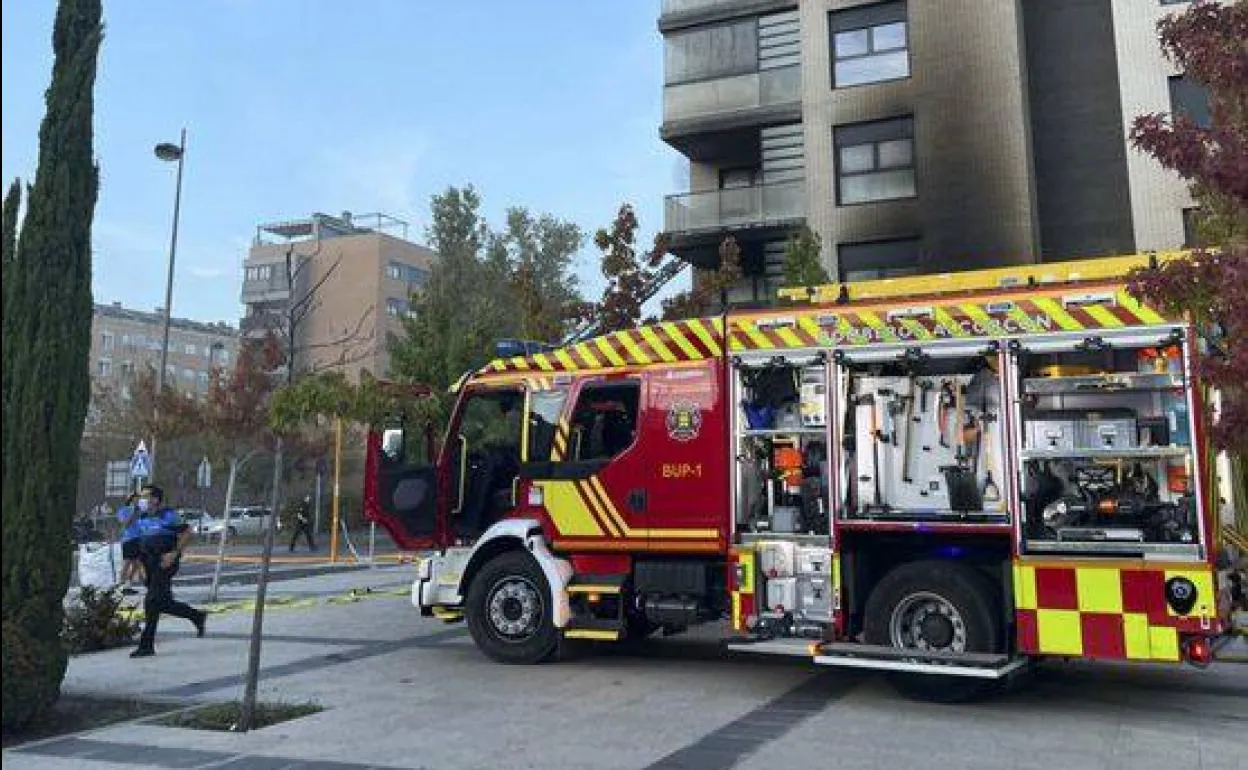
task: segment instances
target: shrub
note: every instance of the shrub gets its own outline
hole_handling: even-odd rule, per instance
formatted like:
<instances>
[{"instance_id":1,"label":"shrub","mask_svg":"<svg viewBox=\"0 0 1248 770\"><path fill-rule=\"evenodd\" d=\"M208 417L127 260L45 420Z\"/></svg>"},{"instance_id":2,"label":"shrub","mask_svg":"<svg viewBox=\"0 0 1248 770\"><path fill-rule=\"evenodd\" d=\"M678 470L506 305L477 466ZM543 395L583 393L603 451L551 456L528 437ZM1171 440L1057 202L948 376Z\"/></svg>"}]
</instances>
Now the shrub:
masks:
<instances>
[{"instance_id":1,"label":"shrub","mask_svg":"<svg viewBox=\"0 0 1248 770\"><path fill-rule=\"evenodd\" d=\"M102 591L92 586L85 586L80 589L78 600L66 610L62 637L69 652L75 654L112 648L131 644L139 630L139 623L120 613L123 601L119 588Z\"/></svg>"}]
</instances>

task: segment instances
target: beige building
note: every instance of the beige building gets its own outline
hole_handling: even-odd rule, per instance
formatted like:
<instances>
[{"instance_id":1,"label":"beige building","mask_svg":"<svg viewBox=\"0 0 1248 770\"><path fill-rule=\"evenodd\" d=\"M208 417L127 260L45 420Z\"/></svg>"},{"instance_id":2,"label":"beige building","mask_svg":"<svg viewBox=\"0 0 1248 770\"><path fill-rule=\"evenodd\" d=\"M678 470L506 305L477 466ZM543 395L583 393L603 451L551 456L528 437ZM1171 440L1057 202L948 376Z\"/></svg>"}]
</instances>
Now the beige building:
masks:
<instances>
[{"instance_id":1,"label":"beige building","mask_svg":"<svg viewBox=\"0 0 1248 770\"><path fill-rule=\"evenodd\" d=\"M318 213L306 219L260 225L246 259L241 296L247 312L240 325L244 335L259 336L271 330L285 331L293 302L298 318L295 343L296 367L302 370L340 369L354 379L363 368L380 377L388 376L387 334L402 332L401 318L410 312L410 296L424 284L436 254L430 250L407 240L407 223L384 214L354 216L346 212L337 217ZM294 277L293 293L287 275L288 256Z\"/></svg>"},{"instance_id":2,"label":"beige building","mask_svg":"<svg viewBox=\"0 0 1248 770\"><path fill-rule=\"evenodd\" d=\"M1125 133L1135 115L1180 108L1207 118L1203 96L1163 62L1155 31L1156 20L1187 4L1158 0L662 0L659 27L666 43L662 138L690 160L690 190L667 197L665 223L679 257L702 267L717 264L717 242L731 233L742 246L746 279L732 298L736 301L768 300L782 283L783 241L804 222L823 239L822 260L834 279L848 280L1183 247L1188 240L1184 212L1194 205L1181 180L1129 146Z\"/></svg>"},{"instance_id":3,"label":"beige building","mask_svg":"<svg viewBox=\"0 0 1248 770\"><path fill-rule=\"evenodd\" d=\"M157 371L160 364L164 321L163 308L150 312L124 308L118 301L110 305L96 304L93 311L91 355L91 372L93 385L117 388L123 395L127 393L135 377L146 370ZM165 382L183 391L203 393L208 390L213 369L229 369L238 355L238 332L226 323L206 323L184 319L171 318Z\"/></svg>"}]
</instances>

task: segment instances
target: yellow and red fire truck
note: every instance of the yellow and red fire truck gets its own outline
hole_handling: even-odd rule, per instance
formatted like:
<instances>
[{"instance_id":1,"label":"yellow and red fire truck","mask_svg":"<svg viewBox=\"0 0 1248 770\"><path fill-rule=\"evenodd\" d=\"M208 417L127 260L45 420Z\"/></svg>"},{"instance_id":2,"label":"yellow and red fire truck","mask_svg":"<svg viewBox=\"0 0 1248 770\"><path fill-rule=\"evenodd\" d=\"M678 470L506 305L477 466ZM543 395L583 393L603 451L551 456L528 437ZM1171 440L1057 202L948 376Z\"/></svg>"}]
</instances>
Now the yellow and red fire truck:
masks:
<instances>
[{"instance_id":1,"label":"yellow and red fire truck","mask_svg":"<svg viewBox=\"0 0 1248 770\"><path fill-rule=\"evenodd\" d=\"M807 656L817 664L890 670L904 691L923 697L961 698L1046 657L1209 663L1229 627L1229 589L1219 585L1213 458L1207 440L1206 393L1192 371L1198 337L1188 324L1143 305L1125 289L1129 269L1182 255L1153 254L784 290L774 307L618 331L551 350L515 350L462 379L445 441L434 461L422 464L401 420L369 434L365 509L404 549L422 550L411 599L423 614L466 623L478 648L498 662L531 663L554 657L565 638L609 642L729 619L725 642L735 649Z\"/></svg>"}]
</instances>

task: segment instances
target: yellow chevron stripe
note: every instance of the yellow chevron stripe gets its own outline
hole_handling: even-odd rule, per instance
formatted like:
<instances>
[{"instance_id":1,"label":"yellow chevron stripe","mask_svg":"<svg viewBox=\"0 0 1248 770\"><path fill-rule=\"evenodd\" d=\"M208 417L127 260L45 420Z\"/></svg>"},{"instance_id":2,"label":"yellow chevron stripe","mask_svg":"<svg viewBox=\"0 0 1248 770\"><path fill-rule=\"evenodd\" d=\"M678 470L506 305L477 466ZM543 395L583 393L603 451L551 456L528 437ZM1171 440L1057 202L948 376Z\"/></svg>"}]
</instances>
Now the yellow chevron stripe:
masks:
<instances>
[{"instance_id":1,"label":"yellow chevron stripe","mask_svg":"<svg viewBox=\"0 0 1248 770\"><path fill-rule=\"evenodd\" d=\"M898 336L892 328L883 320L873 312L867 311L858 311L857 315L866 325L880 332L879 338L886 341L894 341L898 339Z\"/></svg>"},{"instance_id":2,"label":"yellow chevron stripe","mask_svg":"<svg viewBox=\"0 0 1248 770\"><path fill-rule=\"evenodd\" d=\"M962 304L957 306L964 313L976 324L982 329L986 331L992 327L992 319L985 311L982 306L975 304Z\"/></svg>"},{"instance_id":3,"label":"yellow chevron stripe","mask_svg":"<svg viewBox=\"0 0 1248 770\"><path fill-rule=\"evenodd\" d=\"M589 479L589 483L597 494L598 501L606 506L607 512L613 516L615 521L621 525L627 537L653 538L696 539L717 539L720 533L715 529L646 528L630 528L620 515L598 476L594 475Z\"/></svg>"},{"instance_id":4,"label":"yellow chevron stripe","mask_svg":"<svg viewBox=\"0 0 1248 770\"><path fill-rule=\"evenodd\" d=\"M545 507L560 534L566 536L599 537L603 536L603 531L592 514L572 481L545 481L540 484L544 491Z\"/></svg>"},{"instance_id":5,"label":"yellow chevron stripe","mask_svg":"<svg viewBox=\"0 0 1248 770\"><path fill-rule=\"evenodd\" d=\"M552 446L551 461L562 461L566 453L567 447L567 441L566 436L560 429L556 433Z\"/></svg>"},{"instance_id":6,"label":"yellow chevron stripe","mask_svg":"<svg viewBox=\"0 0 1248 770\"><path fill-rule=\"evenodd\" d=\"M1039 331L1032 319L1019 307L1017 303L1014 303L1013 309L1008 312L1007 316L1016 321L1023 330L1028 332Z\"/></svg>"},{"instance_id":7,"label":"yellow chevron stripe","mask_svg":"<svg viewBox=\"0 0 1248 770\"><path fill-rule=\"evenodd\" d=\"M533 356L533 361L539 369L547 371L553 371L554 367L546 354L537 354Z\"/></svg>"},{"instance_id":8,"label":"yellow chevron stripe","mask_svg":"<svg viewBox=\"0 0 1248 770\"><path fill-rule=\"evenodd\" d=\"M515 357L511 359L511 363L514 368L522 371L531 369L529 361L523 357Z\"/></svg>"},{"instance_id":9,"label":"yellow chevron stripe","mask_svg":"<svg viewBox=\"0 0 1248 770\"><path fill-rule=\"evenodd\" d=\"M598 505L604 517L614 523L619 537L633 537L637 536L616 509L600 480L597 476L592 476L585 482L588 493L588 497Z\"/></svg>"},{"instance_id":10,"label":"yellow chevron stripe","mask_svg":"<svg viewBox=\"0 0 1248 770\"><path fill-rule=\"evenodd\" d=\"M554 352L554 354L556 359L564 366L567 371L576 371L581 368L574 360L566 350L561 349Z\"/></svg>"},{"instance_id":11,"label":"yellow chevron stripe","mask_svg":"<svg viewBox=\"0 0 1248 770\"><path fill-rule=\"evenodd\" d=\"M644 340L649 343L651 349L655 351L663 361L670 362L674 362L678 359L662 341L656 332L652 327L644 326L639 328L639 331Z\"/></svg>"},{"instance_id":12,"label":"yellow chevron stripe","mask_svg":"<svg viewBox=\"0 0 1248 770\"><path fill-rule=\"evenodd\" d=\"M577 355L584 359L589 367L594 368L600 368L602 365L592 351L589 343L580 343L573 348Z\"/></svg>"},{"instance_id":13,"label":"yellow chevron stripe","mask_svg":"<svg viewBox=\"0 0 1248 770\"><path fill-rule=\"evenodd\" d=\"M662 327L667 333L670 339L674 340L676 344L684 355L683 358L690 360L696 360L703 357L685 335L685 331L676 323L665 323Z\"/></svg>"},{"instance_id":14,"label":"yellow chevron stripe","mask_svg":"<svg viewBox=\"0 0 1248 770\"><path fill-rule=\"evenodd\" d=\"M1072 331L1084 329L1083 324L1066 312L1058 302L1049 297L1039 297L1032 300L1036 307L1042 310L1050 316L1062 330Z\"/></svg>"},{"instance_id":15,"label":"yellow chevron stripe","mask_svg":"<svg viewBox=\"0 0 1248 770\"><path fill-rule=\"evenodd\" d=\"M636 343L632 340L631 335L625 332L620 332L617 338L631 357L633 363L642 364L647 364L651 362Z\"/></svg>"},{"instance_id":16,"label":"yellow chevron stripe","mask_svg":"<svg viewBox=\"0 0 1248 770\"><path fill-rule=\"evenodd\" d=\"M817 341L823 337L824 332L820 327L813 316L807 315L798 317L798 323L801 329Z\"/></svg>"},{"instance_id":17,"label":"yellow chevron stripe","mask_svg":"<svg viewBox=\"0 0 1248 770\"><path fill-rule=\"evenodd\" d=\"M926 329L923 325L913 318L899 319L902 326L910 330L916 340L929 340L933 338L932 333Z\"/></svg>"},{"instance_id":18,"label":"yellow chevron stripe","mask_svg":"<svg viewBox=\"0 0 1248 770\"><path fill-rule=\"evenodd\" d=\"M712 356L718 356L722 351L720 346L716 339L717 335L712 333L713 329L708 329L706 323L700 319L689 320L689 326L697 337L710 352Z\"/></svg>"},{"instance_id":19,"label":"yellow chevron stripe","mask_svg":"<svg viewBox=\"0 0 1248 770\"><path fill-rule=\"evenodd\" d=\"M1083 306L1082 309L1090 315L1099 323L1102 328L1119 328L1124 326L1123 322L1119 319L1107 308L1101 305L1093 304Z\"/></svg>"},{"instance_id":20,"label":"yellow chevron stripe","mask_svg":"<svg viewBox=\"0 0 1248 770\"><path fill-rule=\"evenodd\" d=\"M1141 303L1126 291L1117 293L1117 300L1120 306L1124 307L1140 319L1143 324L1156 324L1165 323L1167 319L1150 307Z\"/></svg>"},{"instance_id":21,"label":"yellow chevron stripe","mask_svg":"<svg viewBox=\"0 0 1248 770\"><path fill-rule=\"evenodd\" d=\"M606 359L614 366L622 366L626 365L626 361L617 353L607 337L600 337L595 340L595 343Z\"/></svg>"},{"instance_id":22,"label":"yellow chevron stripe","mask_svg":"<svg viewBox=\"0 0 1248 770\"><path fill-rule=\"evenodd\" d=\"M597 518L601 522L610 535L617 537L624 537L628 532L627 526L618 517L610 515L607 507L602 499L597 497L594 489L590 480L578 480L577 484L582 494Z\"/></svg>"},{"instance_id":23,"label":"yellow chevron stripe","mask_svg":"<svg viewBox=\"0 0 1248 770\"><path fill-rule=\"evenodd\" d=\"M755 322L748 320L741 320L737 322L738 329L744 332L749 339L753 342L756 348L765 349L775 348L773 344L761 331L759 331Z\"/></svg>"},{"instance_id":24,"label":"yellow chevron stripe","mask_svg":"<svg viewBox=\"0 0 1248 770\"><path fill-rule=\"evenodd\" d=\"M791 328L779 328L776 333L789 347L804 347L806 345Z\"/></svg>"}]
</instances>

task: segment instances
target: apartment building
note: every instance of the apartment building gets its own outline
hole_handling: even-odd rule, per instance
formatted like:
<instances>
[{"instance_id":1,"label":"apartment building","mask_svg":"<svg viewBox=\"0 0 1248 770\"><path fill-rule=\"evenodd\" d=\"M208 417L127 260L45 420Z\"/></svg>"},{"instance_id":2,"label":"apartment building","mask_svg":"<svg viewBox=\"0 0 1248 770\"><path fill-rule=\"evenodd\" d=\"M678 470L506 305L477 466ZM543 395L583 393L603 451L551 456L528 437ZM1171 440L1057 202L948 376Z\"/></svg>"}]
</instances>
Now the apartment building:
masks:
<instances>
[{"instance_id":1,"label":"apartment building","mask_svg":"<svg viewBox=\"0 0 1248 770\"><path fill-rule=\"evenodd\" d=\"M424 285L436 253L407 239L408 223L385 214L355 215L345 212L337 216L315 213L310 218L258 225L254 242L245 260L241 298L246 310L240 326L245 335L262 336L272 330L284 333L292 304L301 320L296 327L296 367L300 369L339 369L354 379L362 368L377 376L387 376L389 361L386 343L388 333L401 333L401 318L410 312L410 297ZM294 276L293 292L287 273L288 255Z\"/></svg>"},{"instance_id":2,"label":"apartment building","mask_svg":"<svg viewBox=\"0 0 1248 770\"><path fill-rule=\"evenodd\" d=\"M731 233L742 247L746 278L731 299L738 302L767 301L781 283L785 238L804 222L822 238L822 260L834 279L852 280L1182 247L1191 237L1186 221L1193 204L1183 181L1129 146L1126 134L1133 117L1146 112L1183 110L1207 120L1205 96L1162 59L1155 31L1157 20L1187 4L1165 0L662 0L658 25L666 45L662 139L689 159L691 190L667 196L664 222L679 257L702 268L717 265L717 243Z\"/></svg>"},{"instance_id":3,"label":"apartment building","mask_svg":"<svg viewBox=\"0 0 1248 770\"><path fill-rule=\"evenodd\" d=\"M163 339L164 315L162 307L150 312L124 308L120 302L96 304L93 312L90 360L93 386L116 388L124 395L128 392L136 376L148 370L155 372L159 369ZM205 393L209 388L213 369L228 369L237 357L239 339L236 329L224 323L206 323L185 319L171 318L165 383L187 392Z\"/></svg>"}]
</instances>

